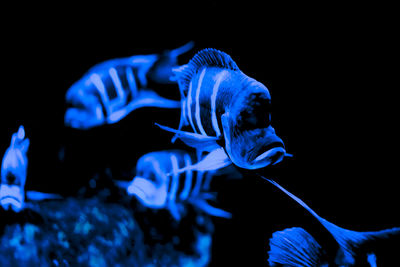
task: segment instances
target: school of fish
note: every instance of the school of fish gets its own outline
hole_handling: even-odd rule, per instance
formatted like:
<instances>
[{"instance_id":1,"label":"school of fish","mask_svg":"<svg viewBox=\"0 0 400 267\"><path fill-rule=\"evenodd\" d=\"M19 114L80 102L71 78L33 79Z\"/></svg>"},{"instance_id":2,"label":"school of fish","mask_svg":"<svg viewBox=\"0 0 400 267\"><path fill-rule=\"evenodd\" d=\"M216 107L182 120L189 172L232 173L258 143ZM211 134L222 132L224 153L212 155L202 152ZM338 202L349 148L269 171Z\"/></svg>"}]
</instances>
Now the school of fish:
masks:
<instances>
[{"instance_id":1,"label":"school of fish","mask_svg":"<svg viewBox=\"0 0 400 267\"><path fill-rule=\"evenodd\" d=\"M271 123L271 96L266 86L243 73L229 55L221 51L211 48L201 50L186 64L179 66L176 59L193 48L193 41L180 47L160 54L141 55L109 60L94 66L68 89L65 98L68 105L64 119L65 126L83 130L108 124L115 124L136 109L143 107L170 108L181 108L178 129L156 124L162 129L174 134L172 142L179 139L197 152L177 150L149 151L137 160L135 175L131 181L115 181L118 185L147 208L168 210L175 221L180 221L189 205L211 216L231 218L232 214L209 203L216 200L216 192L212 192L212 180L222 172L230 176L241 176L240 169L255 170L277 164L288 156L283 140L277 135ZM339 248L334 251L328 251L318 243L312 235L302 228L294 227L275 232L270 239L269 264L273 266L354 266L361 260L376 267L377 256L373 250L362 249L364 244L400 235L400 227L374 232L356 232L339 227L322 218L301 200L272 180L261 176L305 208L332 236ZM21 211L25 206L25 197L32 200L59 199L58 195L32 191L24 192L27 177L28 153L30 141L26 136L24 126L12 135L10 145L4 155L1 167L0 203L3 210ZM175 84L180 93L181 99L167 99L156 93L167 84ZM151 85L158 88L148 88L149 80ZM227 170L232 163L234 168Z\"/></svg>"}]
</instances>

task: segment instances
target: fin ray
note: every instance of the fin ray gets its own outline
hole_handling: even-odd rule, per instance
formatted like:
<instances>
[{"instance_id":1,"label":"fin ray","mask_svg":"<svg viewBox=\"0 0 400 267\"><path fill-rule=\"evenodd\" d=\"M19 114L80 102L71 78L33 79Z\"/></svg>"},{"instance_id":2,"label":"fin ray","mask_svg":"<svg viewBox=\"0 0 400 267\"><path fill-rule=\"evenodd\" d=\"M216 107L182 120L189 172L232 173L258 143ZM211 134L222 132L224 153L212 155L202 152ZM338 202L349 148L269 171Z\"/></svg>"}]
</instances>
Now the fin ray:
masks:
<instances>
[{"instance_id":1,"label":"fin ray","mask_svg":"<svg viewBox=\"0 0 400 267\"><path fill-rule=\"evenodd\" d=\"M199 134L187 132L179 130L176 130L172 128L155 123L157 126L166 131L168 131L176 134L177 138L181 139L185 144L191 147L198 149L202 151L212 151L220 147L216 142L219 139L216 137L212 137L206 136Z\"/></svg>"},{"instance_id":2,"label":"fin ray","mask_svg":"<svg viewBox=\"0 0 400 267\"><path fill-rule=\"evenodd\" d=\"M190 82L196 72L203 67L217 67L231 70L236 71L240 71L237 65L229 55L221 51L212 48L208 48L200 51L193 57L185 67L178 69L178 72L175 71L176 78L183 92L187 92Z\"/></svg>"},{"instance_id":3,"label":"fin ray","mask_svg":"<svg viewBox=\"0 0 400 267\"><path fill-rule=\"evenodd\" d=\"M218 148L214 150L213 150L200 161L193 165L187 166L183 168L178 170L178 172L183 172L188 170L205 171L212 171L220 169L232 164L231 160L229 158L226 154L223 148Z\"/></svg>"}]
</instances>

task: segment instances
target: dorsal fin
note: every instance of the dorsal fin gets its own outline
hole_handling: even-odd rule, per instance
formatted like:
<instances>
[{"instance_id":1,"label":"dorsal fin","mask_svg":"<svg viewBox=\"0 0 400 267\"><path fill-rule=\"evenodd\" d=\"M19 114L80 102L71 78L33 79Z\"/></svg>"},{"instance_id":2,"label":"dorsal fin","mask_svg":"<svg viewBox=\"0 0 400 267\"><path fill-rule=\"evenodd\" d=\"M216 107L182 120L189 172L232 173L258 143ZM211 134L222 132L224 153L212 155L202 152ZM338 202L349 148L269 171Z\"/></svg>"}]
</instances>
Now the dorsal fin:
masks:
<instances>
[{"instance_id":1,"label":"dorsal fin","mask_svg":"<svg viewBox=\"0 0 400 267\"><path fill-rule=\"evenodd\" d=\"M342 250L343 255L343 259L347 262L353 262L355 254L354 249L359 247L370 240L382 239L380 240L388 239L394 236L400 236L400 227L371 232L364 232L354 231L342 228L332 223L321 217L305 203L299 198L291 193L281 186L276 182L272 180L259 175L262 178L266 180L275 186L286 194L302 206L318 220L330 233L340 246Z\"/></svg>"},{"instance_id":2,"label":"dorsal fin","mask_svg":"<svg viewBox=\"0 0 400 267\"><path fill-rule=\"evenodd\" d=\"M198 52L189 62L185 67L175 69L174 72L175 78L180 86L182 91L185 92L188 90L189 84L193 76L197 73L199 69L206 66L211 67L217 67L230 70L236 71L240 71L236 63L232 59L229 55L221 51L211 48L207 48Z\"/></svg>"}]
</instances>

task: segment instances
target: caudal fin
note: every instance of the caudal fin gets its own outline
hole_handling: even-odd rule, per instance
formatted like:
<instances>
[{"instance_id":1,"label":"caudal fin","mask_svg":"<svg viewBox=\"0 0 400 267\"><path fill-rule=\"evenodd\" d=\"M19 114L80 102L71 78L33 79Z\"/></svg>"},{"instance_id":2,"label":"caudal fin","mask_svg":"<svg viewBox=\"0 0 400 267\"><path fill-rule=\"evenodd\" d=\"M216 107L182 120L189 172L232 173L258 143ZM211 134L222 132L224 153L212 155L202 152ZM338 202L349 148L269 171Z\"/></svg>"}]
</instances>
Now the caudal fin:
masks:
<instances>
[{"instance_id":1,"label":"caudal fin","mask_svg":"<svg viewBox=\"0 0 400 267\"><path fill-rule=\"evenodd\" d=\"M273 233L272 237L269 244L270 246L268 262L270 266L297 266L308 267L321 266L322 264L324 252L316 240L307 232L303 229L298 227L292 227L294 228L289 228Z\"/></svg>"},{"instance_id":2,"label":"caudal fin","mask_svg":"<svg viewBox=\"0 0 400 267\"><path fill-rule=\"evenodd\" d=\"M370 232L361 232L349 230L340 227L332 223L321 217L305 203L302 200L291 193L274 181L266 178L260 175L260 177L266 180L278 188L298 203L314 216L330 233L334 238L340 246L343 251L344 256L347 260L351 259L355 256L354 249L359 247L367 241L381 239L379 240L391 238L393 236L400 236L400 227L378 231Z\"/></svg>"}]
</instances>

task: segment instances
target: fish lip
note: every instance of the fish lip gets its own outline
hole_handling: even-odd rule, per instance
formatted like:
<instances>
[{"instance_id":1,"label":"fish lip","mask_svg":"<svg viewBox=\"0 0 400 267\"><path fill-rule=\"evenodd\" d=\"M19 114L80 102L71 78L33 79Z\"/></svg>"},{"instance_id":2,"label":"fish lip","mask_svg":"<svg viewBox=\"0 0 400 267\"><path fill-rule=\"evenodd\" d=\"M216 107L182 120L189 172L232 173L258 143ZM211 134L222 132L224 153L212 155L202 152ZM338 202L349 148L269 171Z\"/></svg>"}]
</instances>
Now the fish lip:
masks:
<instances>
[{"instance_id":1,"label":"fish lip","mask_svg":"<svg viewBox=\"0 0 400 267\"><path fill-rule=\"evenodd\" d=\"M12 195L4 195L6 196L2 196L0 199L0 201L4 200L5 199L10 198L15 200L19 202L21 202L20 198Z\"/></svg>"},{"instance_id":2,"label":"fish lip","mask_svg":"<svg viewBox=\"0 0 400 267\"><path fill-rule=\"evenodd\" d=\"M132 185L127 188L131 187L133 189L129 190L130 191L134 192L133 191L135 190L131 190L134 189L140 191L140 193L142 193L144 197L147 197L145 198L149 197L149 196L146 191L141 188L141 187L136 184L133 183ZM137 195L136 191L135 193L132 193L136 195Z\"/></svg>"},{"instance_id":3,"label":"fish lip","mask_svg":"<svg viewBox=\"0 0 400 267\"><path fill-rule=\"evenodd\" d=\"M269 157L271 157L271 158L279 153L282 153L280 154L284 155L286 151L285 150L282 146L276 146L278 147L274 147L270 149L269 149L258 156L254 159L254 162L258 162Z\"/></svg>"},{"instance_id":4,"label":"fish lip","mask_svg":"<svg viewBox=\"0 0 400 267\"><path fill-rule=\"evenodd\" d=\"M148 193L139 186L135 185L132 186L137 190L139 190L147 199L149 197Z\"/></svg>"},{"instance_id":5,"label":"fish lip","mask_svg":"<svg viewBox=\"0 0 400 267\"><path fill-rule=\"evenodd\" d=\"M285 147L283 143L279 140L275 140L266 145L262 147L263 148L258 150L260 151L265 151L255 156L253 156L252 160L250 157L250 161L257 161L261 160L266 157L267 154L268 156L268 152L272 152L273 149L280 148L285 152Z\"/></svg>"}]
</instances>

